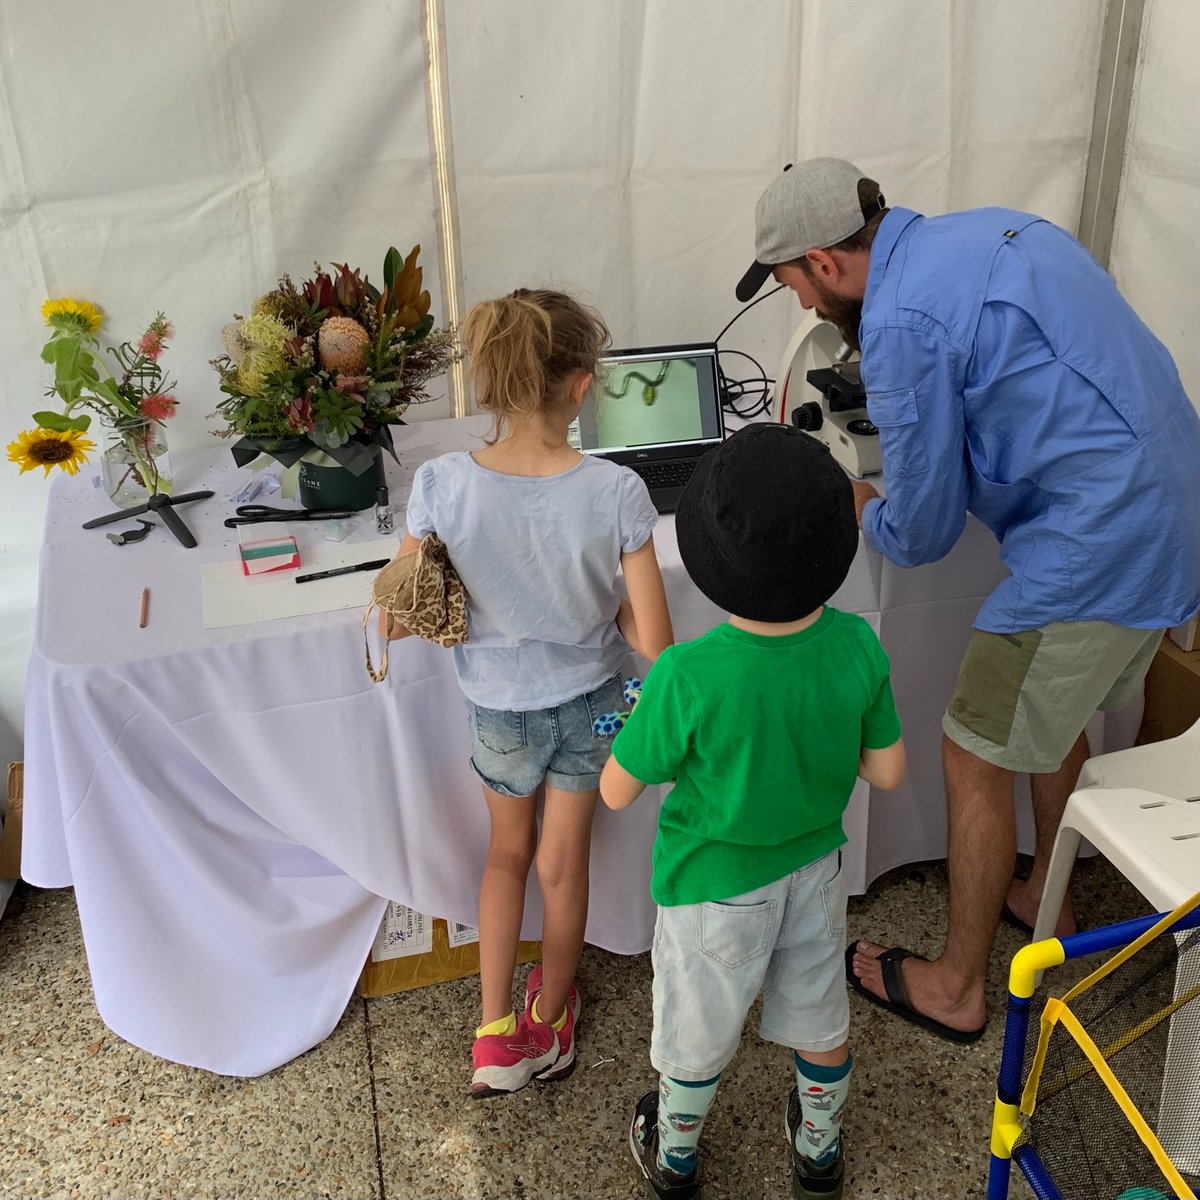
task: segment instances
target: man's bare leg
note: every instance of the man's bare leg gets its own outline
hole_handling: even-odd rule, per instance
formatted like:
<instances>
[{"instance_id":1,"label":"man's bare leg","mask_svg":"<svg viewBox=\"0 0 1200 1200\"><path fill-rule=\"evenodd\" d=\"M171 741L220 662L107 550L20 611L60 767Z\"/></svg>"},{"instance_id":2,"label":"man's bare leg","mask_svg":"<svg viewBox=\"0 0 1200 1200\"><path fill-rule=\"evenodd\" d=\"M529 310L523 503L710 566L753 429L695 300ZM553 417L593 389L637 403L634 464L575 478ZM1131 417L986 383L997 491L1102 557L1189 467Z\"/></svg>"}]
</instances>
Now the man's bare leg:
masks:
<instances>
[{"instance_id":1,"label":"man's bare leg","mask_svg":"<svg viewBox=\"0 0 1200 1200\"><path fill-rule=\"evenodd\" d=\"M949 822L949 912L947 941L942 956L929 963L908 958L900 971L910 1000L918 1011L964 1033L980 1028L986 1018L984 988L993 942L1015 861L1015 819L1013 809L1013 772L983 761L944 736L943 751ZM882 998L886 996L877 957L886 947L859 941L853 961L854 974L866 988Z\"/></svg>"},{"instance_id":2,"label":"man's bare leg","mask_svg":"<svg viewBox=\"0 0 1200 1200\"><path fill-rule=\"evenodd\" d=\"M1031 789L1036 829L1036 849L1029 877L1024 881L1014 880L1008 892L1007 903L1011 912L1032 927L1035 921L1047 874L1052 849L1067 800L1077 784L1081 769L1090 753L1086 733L1081 733L1058 772L1031 775ZM1057 937L1076 933L1076 922L1073 914L1071 892L1069 887L1054 932Z\"/></svg>"}]
</instances>

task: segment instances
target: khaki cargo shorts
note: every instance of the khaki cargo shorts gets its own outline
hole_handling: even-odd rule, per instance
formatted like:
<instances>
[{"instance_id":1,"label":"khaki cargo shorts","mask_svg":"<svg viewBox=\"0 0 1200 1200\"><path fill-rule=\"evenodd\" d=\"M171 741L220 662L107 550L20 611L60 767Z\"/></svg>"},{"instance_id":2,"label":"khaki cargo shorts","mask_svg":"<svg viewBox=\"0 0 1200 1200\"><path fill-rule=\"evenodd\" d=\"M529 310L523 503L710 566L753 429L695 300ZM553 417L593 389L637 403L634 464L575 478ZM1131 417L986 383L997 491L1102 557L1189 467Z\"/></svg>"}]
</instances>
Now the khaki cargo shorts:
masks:
<instances>
[{"instance_id":1,"label":"khaki cargo shorts","mask_svg":"<svg viewBox=\"0 0 1200 1200\"><path fill-rule=\"evenodd\" d=\"M1040 629L1008 634L974 631L963 658L956 689L943 720L943 730L952 741L983 760L1016 772L1051 773L1058 769L1094 712L1121 709L1136 697L1164 631L1129 628L1099 621L1052 623Z\"/></svg>"}]
</instances>

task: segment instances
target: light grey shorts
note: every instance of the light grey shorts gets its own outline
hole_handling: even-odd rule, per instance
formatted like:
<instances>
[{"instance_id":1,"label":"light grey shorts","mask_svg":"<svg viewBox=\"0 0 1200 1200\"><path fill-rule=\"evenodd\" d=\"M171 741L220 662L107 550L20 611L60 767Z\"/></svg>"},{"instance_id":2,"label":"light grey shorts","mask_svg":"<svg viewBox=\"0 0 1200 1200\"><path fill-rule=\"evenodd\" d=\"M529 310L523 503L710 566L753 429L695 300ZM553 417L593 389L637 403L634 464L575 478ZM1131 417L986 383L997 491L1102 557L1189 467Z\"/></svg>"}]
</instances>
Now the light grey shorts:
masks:
<instances>
[{"instance_id":1,"label":"light grey shorts","mask_svg":"<svg viewBox=\"0 0 1200 1200\"><path fill-rule=\"evenodd\" d=\"M737 1051L748 1011L760 991L764 997L760 1030L762 1038L799 1050L822 1051L838 1048L848 1038L849 1008L844 969L846 896L840 851L836 851L766 886L724 901L659 908L653 947L653 1026L650 1061L658 1072L685 1081L706 1081L722 1071Z\"/></svg>"},{"instance_id":2,"label":"light grey shorts","mask_svg":"<svg viewBox=\"0 0 1200 1200\"><path fill-rule=\"evenodd\" d=\"M985 761L1015 772L1052 773L1058 770L1093 713L1123 708L1136 697L1164 631L1131 628L1098 621L1052 623L1042 628L1009 634L974 631L964 654L956 689L943 720L943 730L952 741Z\"/></svg>"}]
</instances>

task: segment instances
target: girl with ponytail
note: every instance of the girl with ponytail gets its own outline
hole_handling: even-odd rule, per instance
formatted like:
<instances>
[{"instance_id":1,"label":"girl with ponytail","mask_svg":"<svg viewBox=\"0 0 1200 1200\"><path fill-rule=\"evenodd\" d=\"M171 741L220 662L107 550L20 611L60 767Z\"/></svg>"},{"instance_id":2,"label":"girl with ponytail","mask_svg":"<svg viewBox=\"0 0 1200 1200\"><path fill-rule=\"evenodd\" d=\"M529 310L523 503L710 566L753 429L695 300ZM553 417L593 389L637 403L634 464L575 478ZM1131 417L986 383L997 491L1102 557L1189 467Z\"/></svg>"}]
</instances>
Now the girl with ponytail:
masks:
<instances>
[{"instance_id":1,"label":"girl with ponytail","mask_svg":"<svg viewBox=\"0 0 1200 1200\"><path fill-rule=\"evenodd\" d=\"M492 438L479 451L447 454L420 467L413 482L402 553L433 532L443 541L467 592L469 640L451 651L470 715L473 742L472 765L482 784L492 830L479 907L482 1019L473 1047L472 1098L519 1090L534 1079L561 1080L573 1070L580 999L574 980L587 920L590 840L599 779L610 745L591 728L598 714L623 708L623 665L631 646L651 660L674 639L652 536L657 515L644 484L629 468L576 451L567 435L588 394L609 334L599 314L557 291L520 290L472 307L462 329L477 406L495 416ZM512 987L528 872L535 862L544 899L543 960L530 971L523 1013L513 1012ZM544 786L544 805L539 838L536 794ZM616 581L621 569L629 601L623 601Z\"/></svg>"}]
</instances>

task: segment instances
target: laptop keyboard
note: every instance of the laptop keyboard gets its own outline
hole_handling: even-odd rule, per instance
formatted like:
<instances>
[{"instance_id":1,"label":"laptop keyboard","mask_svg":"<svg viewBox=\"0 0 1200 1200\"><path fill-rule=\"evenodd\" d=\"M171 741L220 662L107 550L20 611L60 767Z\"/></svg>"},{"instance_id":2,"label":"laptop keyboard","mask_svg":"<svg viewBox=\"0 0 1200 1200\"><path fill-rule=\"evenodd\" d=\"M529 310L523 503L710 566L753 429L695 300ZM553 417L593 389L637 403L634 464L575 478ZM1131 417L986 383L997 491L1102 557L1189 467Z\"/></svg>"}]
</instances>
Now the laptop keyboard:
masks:
<instances>
[{"instance_id":1,"label":"laptop keyboard","mask_svg":"<svg viewBox=\"0 0 1200 1200\"><path fill-rule=\"evenodd\" d=\"M656 489L685 486L689 481L695 469L698 459L686 459L642 464L630 464L632 468L643 480L649 489Z\"/></svg>"}]
</instances>

